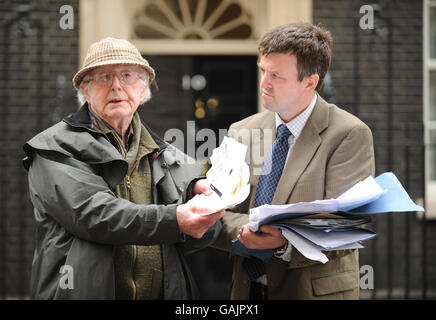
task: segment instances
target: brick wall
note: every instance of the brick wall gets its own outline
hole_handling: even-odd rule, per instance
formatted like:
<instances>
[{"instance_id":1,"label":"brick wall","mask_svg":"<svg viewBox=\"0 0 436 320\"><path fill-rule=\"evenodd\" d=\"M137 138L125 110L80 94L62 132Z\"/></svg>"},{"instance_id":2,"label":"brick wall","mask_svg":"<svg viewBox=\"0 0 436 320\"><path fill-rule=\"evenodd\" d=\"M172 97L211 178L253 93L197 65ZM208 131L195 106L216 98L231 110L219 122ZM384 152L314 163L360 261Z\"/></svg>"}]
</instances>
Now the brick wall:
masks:
<instances>
[{"instance_id":1,"label":"brick wall","mask_svg":"<svg viewBox=\"0 0 436 320\"><path fill-rule=\"evenodd\" d=\"M397 0L393 1L381 0L374 1L348 0L314 0L314 22L319 23L331 31L334 39L333 61L330 71L335 94L334 99L339 106L361 118L372 129L376 154L376 167L377 175L387 171L393 171L406 188L414 200L424 197L424 175L423 116L422 32L423 16L422 1ZM406 214L379 215L373 227L378 233L377 239L365 243L366 249L361 250L361 265L368 264L374 266L376 292L362 292L362 297L388 298L387 290L391 287L392 297L404 297L406 287L410 289L410 297L421 297L424 280L428 295L435 294L436 282L436 258L435 236L436 226L434 222L426 223L426 248L423 247L423 224L414 213ZM359 23L364 14L358 11L362 5L371 5L374 9L374 29L362 30Z\"/></svg>"},{"instance_id":2,"label":"brick wall","mask_svg":"<svg viewBox=\"0 0 436 320\"><path fill-rule=\"evenodd\" d=\"M29 290L30 267L33 254L34 226L31 204L28 196L26 174L21 164L22 144L36 133L56 122L76 108L75 93L70 81L77 69L78 35L78 0L44 0L24 1L2 0L0 6L0 297L27 297ZM314 0L314 21L330 29L334 38L334 56L331 73L334 96L331 97L339 106L357 115L371 127L375 141L377 174L392 170L402 182L414 199L424 197L422 111L422 2L403 0L390 1L330 0ZM379 236L365 244L367 248L361 251L361 265L368 264L374 266L376 291L362 291L362 297L387 297L385 289L391 287L395 297L403 297L405 288L409 285L411 297L420 297L425 279L429 297L436 286L436 228L434 222L426 223L427 247L423 248L423 225L414 214L381 215L374 226ZM359 8L365 4L379 5L381 9L377 15L375 31L359 29ZM59 28L60 6L65 4L73 6L76 21L73 30L63 30ZM422 274L426 266L426 279ZM391 27L386 26L390 19Z\"/></svg>"},{"instance_id":3,"label":"brick wall","mask_svg":"<svg viewBox=\"0 0 436 320\"><path fill-rule=\"evenodd\" d=\"M27 175L21 164L23 143L34 135L58 121L65 115L73 111L76 106L75 92L71 83L71 79L77 67L78 37L78 0L66 0L14 1L2 0L0 6L0 158L0 298L13 297L26 297L29 292L30 269L34 246L34 223L32 209L27 192ZM62 30L59 25L59 21L62 16L59 12L61 5L71 5L74 10L74 30Z\"/></svg>"}]
</instances>

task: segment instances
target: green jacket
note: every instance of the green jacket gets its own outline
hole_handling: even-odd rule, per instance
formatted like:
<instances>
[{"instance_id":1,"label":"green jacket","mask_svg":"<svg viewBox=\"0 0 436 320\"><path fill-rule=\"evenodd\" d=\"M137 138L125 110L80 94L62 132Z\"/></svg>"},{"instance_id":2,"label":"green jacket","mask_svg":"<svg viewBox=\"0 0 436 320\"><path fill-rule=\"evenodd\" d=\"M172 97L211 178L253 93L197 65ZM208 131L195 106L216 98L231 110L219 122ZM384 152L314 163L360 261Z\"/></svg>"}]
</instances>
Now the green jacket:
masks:
<instances>
[{"instance_id":1,"label":"green jacket","mask_svg":"<svg viewBox=\"0 0 436 320\"><path fill-rule=\"evenodd\" d=\"M114 246L130 244L145 245L160 244L162 249L164 299L191 299L196 297L196 285L183 256L214 243L222 224L218 221L199 241L180 232L176 216L176 205L186 201L186 195L193 182L202 172L202 166L157 136L147 128L160 149L151 165L153 196L153 205L139 205L115 196L114 190L126 175L128 164L103 133L92 130L86 103L80 110L34 137L23 146L26 156L22 161L28 172L29 190L37 226L34 258L32 263L31 284L31 298L36 299L115 299L114 264Z\"/></svg>"}]
</instances>

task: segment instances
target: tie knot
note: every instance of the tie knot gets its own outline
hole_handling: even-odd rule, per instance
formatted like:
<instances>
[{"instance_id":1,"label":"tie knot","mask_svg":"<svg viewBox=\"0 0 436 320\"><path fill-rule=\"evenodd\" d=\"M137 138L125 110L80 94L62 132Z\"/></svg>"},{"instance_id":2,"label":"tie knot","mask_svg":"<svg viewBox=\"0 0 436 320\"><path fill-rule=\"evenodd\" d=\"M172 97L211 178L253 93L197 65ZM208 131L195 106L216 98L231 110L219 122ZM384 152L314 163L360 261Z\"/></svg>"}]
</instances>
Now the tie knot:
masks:
<instances>
[{"instance_id":1,"label":"tie knot","mask_svg":"<svg viewBox=\"0 0 436 320\"><path fill-rule=\"evenodd\" d=\"M290 130L288 129L286 125L281 124L281 125L278 126L277 131L277 139L286 138L287 140L291 134Z\"/></svg>"}]
</instances>

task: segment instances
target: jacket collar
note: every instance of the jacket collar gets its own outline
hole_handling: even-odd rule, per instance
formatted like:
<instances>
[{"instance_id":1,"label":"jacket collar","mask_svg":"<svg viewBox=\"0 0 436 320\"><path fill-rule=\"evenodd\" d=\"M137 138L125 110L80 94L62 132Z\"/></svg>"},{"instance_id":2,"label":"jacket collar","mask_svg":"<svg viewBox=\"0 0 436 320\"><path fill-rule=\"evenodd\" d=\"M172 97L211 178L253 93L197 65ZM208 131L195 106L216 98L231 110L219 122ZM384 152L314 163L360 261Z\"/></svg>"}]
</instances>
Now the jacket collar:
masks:
<instances>
[{"instance_id":1,"label":"jacket collar","mask_svg":"<svg viewBox=\"0 0 436 320\"><path fill-rule=\"evenodd\" d=\"M83 128L91 132L99 132L92 128L92 121L89 114L89 107L87 101L78 111L69 115L62 120L68 124L68 125L79 128ZM165 141L150 129L148 125L143 124L161 150L166 148L169 145Z\"/></svg>"},{"instance_id":2,"label":"jacket collar","mask_svg":"<svg viewBox=\"0 0 436 320\"><path fill-rule=\"evenodd\" d=\"M313 111L293 149L291 154L283 170L282 177L287 177L284 179L280 179L273 199L271 204L278 204L287 203L288 200L298 180L303 173L318 149L322 141L320 134L328 127L329 115L329 107L327 102L318 95L317 101Z\"/></svg>"},{"instance_id":3,"label":"jacket collar","mask_svg":"<svg viewBox=\"0 0 436 320\"><path fill-rule=\"evenodd\" d=\"M81 127L87 129L91 131L95 131L92 127L92 122L91 118L89 114L89 108L88 103L85 103L78 111L67 116L62 120L73 127Z\"/></svg>"}]
</instances>

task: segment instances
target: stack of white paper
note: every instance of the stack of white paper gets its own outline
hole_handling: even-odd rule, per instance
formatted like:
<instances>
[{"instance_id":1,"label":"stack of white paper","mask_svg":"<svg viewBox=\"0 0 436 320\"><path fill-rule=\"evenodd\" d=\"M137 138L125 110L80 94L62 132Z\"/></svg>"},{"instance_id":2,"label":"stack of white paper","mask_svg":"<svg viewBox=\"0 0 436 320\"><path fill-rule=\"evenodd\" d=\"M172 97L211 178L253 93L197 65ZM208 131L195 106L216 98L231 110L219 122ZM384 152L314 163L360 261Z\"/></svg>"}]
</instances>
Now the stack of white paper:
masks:
<instances>
[{"instance_id":1,"label":"stack of white paper","mask_svg":"<svg viewBox=\"0 0 436 320\"><path fill-rule=\"evenodd\" d=\"M310 214L321 213L334 213L340 211L347 211L352 208L356 208L377 200L380 196L386 192L378 184L370 175L366 180L361 181L345 192L336 199L318 200L310 202L302 202L294 204L284 205L264 205L256 208L250 209L250 220L249 227L254 232L258 231L259 227L262 225L278 219L293 218Z\"/></svg>"},{"instance_id":2,"label":"stack of white paper","mask_svg":"<svg viewBox=\"0 0 436 320\"><path fill-rule=\"evenodd\" d=\"M368 240L376 236L375 232L365 229L357 228L353 228L349 230L344 230L327 232L322 230L317 230L314 228L292 225L276 224L272 224L281 229L284 236L299 252L303 254L306 258L324 263L328 261L327 256L322 251L340 250L347 249L358 249L364 247L359 243L362 241Z\"/></svg>"},{"instance_id":3,"label":"stack of white paper","mask_svg":"<svg viewBox=\"0 0 436 320\"><path fill-rule=\"evenodd\" d=\"M370 176L364 180L359 182L351 188L335 199L320 200L309 202L303 202L287 205L264 205L250 210L250 220L249 227L254 232L258 231L261 225L281 219L292 218L319 213L333 213L359 207L376 200L387 191L381 188L372 176ZM356 228L352 230L329 231L316 229L317 225L312 223L312 225L307 227L293 224L274 224L274 225L281 229L283 234L292 245L305 256L310 259L324 263L328 261L327 257L322 251L358 248L364 248L359 242L375 237L375 233L369 230ZM322 218L318 222L323 225Z\"/></svg>"},{"instance_id":4,"label":"stack of white paper","mask_svg":"<svg viewBox=\"0 0 436 320\"><path fill-rule=\"evenodd\" d=\"M225 137L219 148L214 149L210 159L211 163L211 167L206 176L214 192L210 196L202 195L197 195L189 202L200 206L211 208L214 212L233 207L242 202L247 198L250 192L249 179L249 168L245 160L247 150L246 146L229 137Z\"/></svg>"},{"instance_id":5,"label":"stack of white paper","mask_svg":"<svg viewBox=\"0 0 436 320\"><path fill-rule=\"evenodd\" d=\"M376 178L369 177L350 188L336 199L321 200L310 202L304 202L287 205L264 205L250 210L250 229L254 232L258 231L260 226L269 224L281 229L283 234L294 247L307 258L325 263L329 260L323 251L357 248L362 248L360 242L373 238L377 234L370 230L358 227L369 221L368 215L390 212L405 212L424 211L423 207L417 205L412 201L400 182L393 173L389 172L380 175ZM237 254L246 253L256 256L264 261L268 261L273 255L272 250L248 250L236 238L232 246L231 254ZM338 213L344 216L338 219L308 219L300 217L321 213Z\"/></svg>"}]
</instances>

